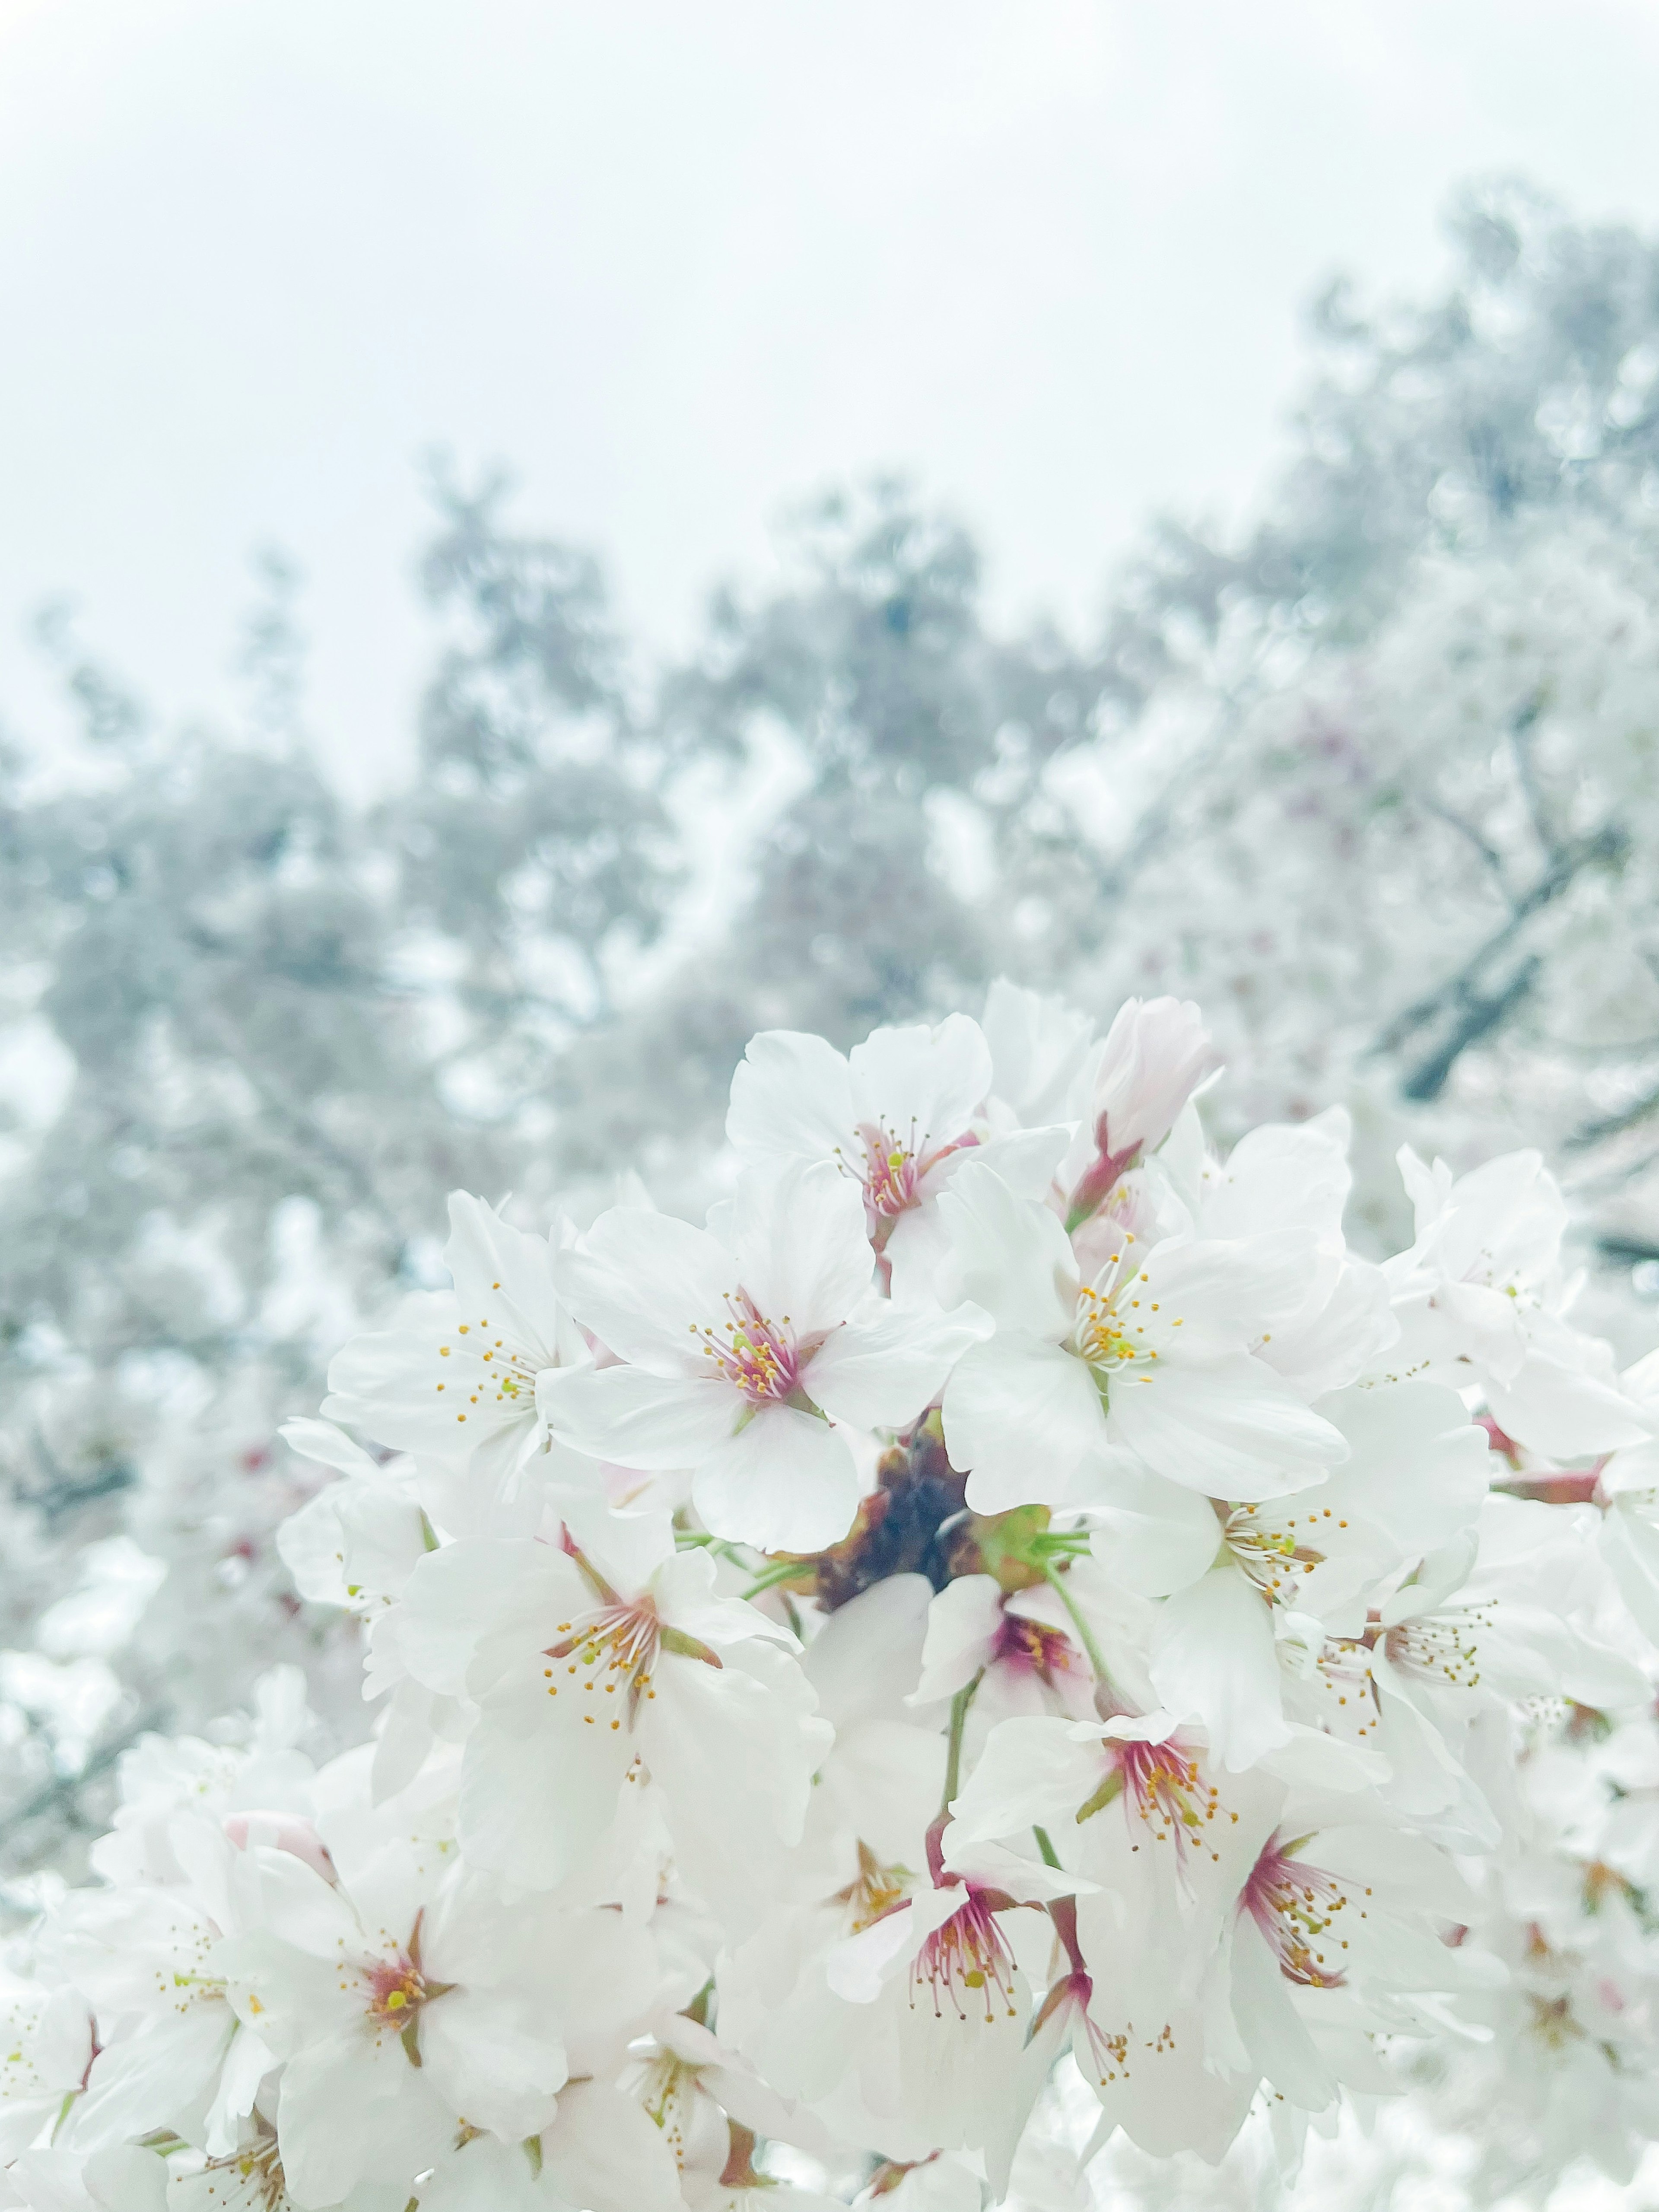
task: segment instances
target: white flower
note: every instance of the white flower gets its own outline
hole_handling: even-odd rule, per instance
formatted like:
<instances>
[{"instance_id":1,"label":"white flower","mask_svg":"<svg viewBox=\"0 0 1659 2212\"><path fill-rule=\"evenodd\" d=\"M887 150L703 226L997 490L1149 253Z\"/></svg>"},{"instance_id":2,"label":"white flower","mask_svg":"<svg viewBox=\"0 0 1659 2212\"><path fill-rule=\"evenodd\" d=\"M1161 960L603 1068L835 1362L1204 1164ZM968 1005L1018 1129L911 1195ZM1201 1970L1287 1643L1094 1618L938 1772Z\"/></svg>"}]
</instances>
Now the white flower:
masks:
<instances>
[{"instance_id":1,"label":"white flower","mask_svg":"<svg viewBox=\"0 0 1659 2212\"><path fill-rule=\"evenodd\" d=\"M1419 1371L1431 1365L1450 1381L1480 1380L1499 1428L1522 1444L1561 1458L1601 1452L1640 1442L1653 1427L1617 1383L1608 1346L1573 1329L1564 1318L1577 1285L1557 1283L1560 1243L1568 1220L1565 1202L1535 1151L1506 1155L1455 1180L1443 1161L1429 1169L1406 1146L1399 1164L1416 1212L1416 1243L1388 1267L1405 1334L1397 1359Z\"/></svg>"},{"instance_id":2,"label":"white flower","mask_svg":"<svg viewBox=\"0 0 1659 2212\"><path fill-rule=\"evenodd\" d=\"M93 2023L86 2000L71 1983L59 1979L54 1988L7 1975L0 1983L0 2162L8 2165L63 2112L66 2100L81 2092L94 2054Z\"/></svg>"},{"instance_id":3,"label":"white flower","mask_svg":"<svg viewBox=\"0 0 1659 2212\"><path fill-rule=\"evenodd\" d=\"M480 1710L465 1748L460 1816L462 1844L471 1860L529 1888L554 1888L605 1841L624 1794L648 1778L659 1790L675 1848L706 1895L758 1910L772 1856L799 1836L812 1774L828 1747L830 1729L814 1717L812 1689L787 1649L795 1639L752 1606L714 1595L714 1565L702 1549L676 1553L665 1517L650 1514L599 1524L605 1551L514 1540L465 1540L429 1555L416 1571L402 1610L400 1641L411 1671L436 1692L471 1696Z\"/></svg>"},{"instance_id":4,"label":"white flower","mask_svg":"<svg viewBox=\"0 0 1659 2212\"><path fill-rule=\"evenodd\" d=\"M992 1079L991 1054L977 1024L957 1013L939 1025L880 1029L844 1056L820 1037L782 1030L763 1032L752 1038L734 1075L726 1127L729 1139L745 1163L768 1172L823 1160L839 1168L862 1193L872 1242L884 1251L928 1200L941 1170L963 1145L975 1144L983 1132L980 1116Z\"/></svg>"},{"instance_id":5,"label":"white flower","mask_svg":"<svg viewBox=\"0 0 1659 2212\"><path fill-rule=\"evenodd\" d=\"M1070 1891L1073 1881L992 1846L967 1847L942 1864L935 1858L932 1879L830 1948L823 1969L830 1990L843 2004L870 2008L869 2025L854 2033L888 2072L882 2103L892 2116L891 2127L945 2150L1012 2143L1036 2092L1020 2063L1030 2014L1030 1974L1048 1950L1048 1929L1042 1913L1024 1909Z\"/></svg>"},{"instance_id":6,"label":"white flower","mask_svg":"<svg viewBox=\"0 0 1659 2212\"><path fill-rule=\"evenodd\" d=\"M585 1452L646 1470L692 1468L696 1510L714 1534L769 1550L806 1552L830 1546L848 1531L863 1487L848 1438L834 1423L862 1430L906 1426L938 1393L956 1356L984 1327L977 1313L896 1306L871 1293L872 1258L859 1189L826 1163L745 1182L730 1217L729 1239L644 1209L617 1209L599 1218L580 1248L565 1255L562 1275L575 1314L623 1364L548 1377L542 1401L554 1431Z\"/></svg>"},{"instance_id":7,"label":"white flower","mask_svg":"<svg viewBox=\"0 0 1659 2212\"><path fill-rule=\"evenodd\" d=\"M587 1360L587 1349L554 1290L554 1250L548 1241L516 1231L482 1200L458 1192L450 1198L451 1235L443 1256L455 1284L452 1294L418 1295L406 1302L392 1329L352 1338L331 1363L324 1414L380 1442L415 1454L423 1466L466 1477L485 1501L512 1504L530 1472L544 1480L569 1480L574 1470L563 1456L550 1452L547 1424L538 1398L543 1376Z\"/></svg>"},{"instance_id":8,"label":"white flower","mask_svg":"<svg viewBox=\"0 0 1659 2212\"><path fill-rule=\"evenodd\" d=\"M969 1470L969 1504L995 1512L1024 1502L1088 1503L1111 1498L1111 1454L1126 1450L1153 1472L1194 1490L1256 1500L1303 1489L1346 1456L1347 1444L1253 1350L1287 1296L1285 1248L1175 1239L1145 1248L1126 1229L1094 1281L1083 1282L1060 1223L1042 1206L1020 1199L989 1169L967 1164L940 1202L952 1233L963 1293L993 1316L996 1333L959 1358L945 1393L944 1431L953 1466Z\"/></svg>"},{"instance_id":9,"label":"white flower","mask_svg":"<svg viewBox=\"0 0 1659 2212\"><path fill-rule=\"evenodd\" d=\"M1288 1498L1258 1501L1211 1500L1208 1517L1194 1511L1192 1493L1145 1478L1133 1489L1133 1513L1103 1508L1099 1553L1130 1585L1165 1597L1153 1634L1148 1672L1159 1699L1172 1711L1202 1723L1222 1764L1238 1770L1287 1739L1276 1635L1285 1615L1344 1619L1363 1591L1471 1528L1486 1492L1488 1451L1485 1432L1471 1423L1455 1394L1435 1383L1414 1381L1340 1391L1318 1401L1317 1410L1340 1430L1351 1448L1347 1460L1319 1483Z\"/></svg>"},{"instance_id":10,"label":"white flower","mask_svg":"<svg viewBox=\"0 0 1659 2212\"><path fill-rule=\"evenodd\" d=\"M515 2143L551 2123L568 2071L567 2034L591 2014L623 2019L650 2002L656 1975L648 1939L612 1913L561 1913L503 1899L440 1845L392 1840L336 1883L292 1852L251 1842L244 1856L254 1926L220 1954L239 2013L283 2063L276 2123L288 2191L300 2204L331 2204L358 2177L412 2179L437 2156L461 2122Z\"/></svg>"}]
</instances>

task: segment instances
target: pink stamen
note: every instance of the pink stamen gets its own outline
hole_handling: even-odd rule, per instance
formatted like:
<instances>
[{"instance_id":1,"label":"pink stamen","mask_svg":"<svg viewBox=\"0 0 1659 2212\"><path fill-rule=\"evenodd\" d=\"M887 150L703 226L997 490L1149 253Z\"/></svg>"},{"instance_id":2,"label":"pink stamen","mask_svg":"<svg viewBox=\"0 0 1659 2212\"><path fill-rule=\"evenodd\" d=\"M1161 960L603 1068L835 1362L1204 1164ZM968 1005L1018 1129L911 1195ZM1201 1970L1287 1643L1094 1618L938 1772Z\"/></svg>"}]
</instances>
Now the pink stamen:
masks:
<instances>
[{"instance_id":1,"label":"pink stamen","mask_svg":"<svg viewBox=\"0 0 1659 2212\"><path fill-rule=\"evenodd\" d=\"M1346 1978L1338 1954L1348 1950L1348 1942L1331 1934L1337 1915L1348 1907L1351 1899L1333 1875L1294 1856L1295 1845L1285 1846L1276 1833L1264 1848L1245 1884L1239 1905L1249 1913L1273 1951L1285 1978L1302 1986L1328 1989L1342 1986ZM1358 1917L1367 1917L1362 1906Z\"/></svg>"},{"instance_id":2,"label":"pink stamen","mask_svg":"<svg viewBox=\"0 0 1659 2212\"><path fill-rule=\"evenodd\" d=\"M1159 1841L1172 1840L1182 1859L1193 1841L1203 1841L1202 1829L1214 1820L1220 1808L1218 1788L1205 1782L1196 1759L1170 1738L1159 1744L1131 1738L1112 1745L1125 1798L1126 1811L1139 1818Z\"/></svg>"},{"instance_id":3,"label":"pink stamen","mask_svg":"<svg viewBox=\"0 0 1659 2212\"><path fill-rule=\"evenodd\" d=\"M860 1123L855 1133L863 1159L856 1164L840 1154L841 1166L862 1186L872 1242L879 1251L885 1244L899 1216L922 1203L922 1184L934 1168L954 1152L978 1145L978 1136L969 1132L930 1150L930 1132L918 1133L915 1122L902 1137L883 1122Z\"/></svg>"},{"instance_id":4,"label":"pink stamen","mask_svg":"<svg viewBox=\"0 0 1659 2212\"><path fill-rule=\"evenodd\" d=\"M1013 1994L1014 1960L988 1893L969 1882L961 1907L927 1938L912 1964L910 2002L914 2008L925 1984L930 1991L934 2017L943 2019L946 2005L964 2023L974 2014L988 2025L994 2021L998 1998L1008 2017L1018 2016Z\"/></svg>"},{"instance_id":5,"label":"pink stamen","mask_svg":"<svg viewBox=\"0 0 1659 2212\"><path fill-rule=\"evenodd\" d=\"M1034 1674L1048 1686L1054 1686L1059 1677L1072 1676L1086 1682L1091 1677L1075 1645L1064 1632L1033 1619L1006 1611L993 1644L990 1663L1006 1665L1020 1672Z\"/></svg>"},{"instance_id":6,"label":"pink stamen","mask_svg":"<svg viewBox=\"0 0 1659 2212\"><path fill-rule=\"evenodd\" d=\"M778 1324L763 1316L749 1292L742 1290L726 1294L725 1302L732 1316L719 1331L710 1327L693 1331L705 1338L704 1355L714 1360L721 1374L743 1393L751 1407L787 1401L799 1389L805 1353L795 1337L787 1316Z\"/></svg>"}]
</instances>

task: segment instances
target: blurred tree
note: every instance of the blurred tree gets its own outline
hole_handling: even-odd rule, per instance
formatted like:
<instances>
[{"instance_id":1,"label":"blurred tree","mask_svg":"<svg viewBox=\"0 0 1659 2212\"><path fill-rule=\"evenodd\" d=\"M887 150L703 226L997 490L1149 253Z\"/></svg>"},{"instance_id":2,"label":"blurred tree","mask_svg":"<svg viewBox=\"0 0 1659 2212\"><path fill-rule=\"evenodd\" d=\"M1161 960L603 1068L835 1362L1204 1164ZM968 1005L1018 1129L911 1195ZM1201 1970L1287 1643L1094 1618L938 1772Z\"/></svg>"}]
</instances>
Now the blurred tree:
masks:
<instances>
[{"instance_id":1,"label":"blurred tree","mask_svg":"<svg viewBox=\"0 0 1659 2212\"><path fill-rule=\"evenodd\" d=\"M1320 361L1288 465L1237 542L1165 523L1116 581L1095 643L997 635L981 609L979 555L964 532L890 482L808 510L770 592L720 593L694 651L653 671L618 637L590 559L508 526L498 481L471 492L435 476L436 529L420 575L440 635L407 784L365 811L331 787L307 731L294 573L269 556L245 649L246 726L161 733L56 609L41 624L84 734L69 762L0 757L0 877L14 946L0 1064L0 1446L7 1576L0 1597L0 1849L13 1863L51 1850L111 1749L146 1719L180 1727L223 1705L267 1658L325 1633L286 1601L270 1530L312 1479L270 1437L315 1398L327 1349L390 1291L434 1279L446 1188L511 1189L526 1221L602 1203L621 1164L642 1160L659 1199L692 1212L706 1200L730 1066L757 1026L810 1026L846 1043L880 1020L939 1013L1004 970L1108 1010L1127 991L1175 990L1203 1001L1234 1069L1221 1112L1255 1119L1346 1091L1358 1120L1361 1208L1384 1205L1376 1164L1404 1134L1462 1156L1536 1139L1564 1148L1616 1285L1659 1254L1659 246L1507 187L1471 196L1453 222L1454 271L1439 299L1364 313L1338 287L1314 318Z\"/></svg>"}]
</instances>

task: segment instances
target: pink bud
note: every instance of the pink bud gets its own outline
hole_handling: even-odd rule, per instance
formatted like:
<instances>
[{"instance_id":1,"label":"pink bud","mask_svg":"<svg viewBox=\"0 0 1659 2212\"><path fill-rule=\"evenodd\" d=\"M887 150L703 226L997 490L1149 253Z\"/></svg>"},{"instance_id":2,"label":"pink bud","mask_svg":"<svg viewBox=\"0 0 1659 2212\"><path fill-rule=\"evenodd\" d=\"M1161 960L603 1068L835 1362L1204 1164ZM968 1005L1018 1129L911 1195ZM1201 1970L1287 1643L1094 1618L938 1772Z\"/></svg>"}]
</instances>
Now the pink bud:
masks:
<instances>
[{"instance_id":1,"label":"pink bud","mask_svg":"<svg viewBox=\"0 0 1659 2212\"><path fill-rule=\"evenodd\" d=\"M228 1814L222 1825L228 1838L238 1850L246 1850L253 1844L283 1850L301 1861L332 1885L337 1883L338 1875L327 1849L312 1821L305 1817L275 1812L253 1810Z\"/></svg>"},{"instance_id":2,"label":"pink bud","mask_svg":"<svg viewBox=\"0 0 1659 2212\"><path fill-rule=\"evenodd\" d=\"M1152 1150L1163 1141L1200 1080L1212 1064L1212 1052L1197 1005L1164 996L1149 1001L1131 999L1119 1010L1106 1039L1096 1073L1092 1105L1100 1152L1118 1158Z\"/></svg>"}]
</instances>

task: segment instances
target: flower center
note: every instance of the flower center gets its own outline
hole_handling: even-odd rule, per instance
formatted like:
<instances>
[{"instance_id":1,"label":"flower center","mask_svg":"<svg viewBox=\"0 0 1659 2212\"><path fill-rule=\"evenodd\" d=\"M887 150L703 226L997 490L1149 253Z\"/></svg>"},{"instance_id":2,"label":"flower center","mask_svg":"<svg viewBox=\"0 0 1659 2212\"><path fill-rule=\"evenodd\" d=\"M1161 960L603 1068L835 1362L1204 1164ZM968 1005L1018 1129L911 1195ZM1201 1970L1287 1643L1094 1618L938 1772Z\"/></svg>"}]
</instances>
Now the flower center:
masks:
<instances>
[{"instance_id":1,"label":"flower center","mask_svg":"<svg viewBox=\"0 0 1659 2212\"><path fill-rule=\"evenodd\" d=\"M574 1696L584 1723L618 1730L624 1718L631 1724L641 1699L655 1696L651 1680L664 1634L654 1601L646 1593L633 1600L606 1605L580 1621L558 1623L561 1638L544 1652L549 1661L565 1664L544 1668L544 1677L549 1696Z\"/></svg>"},{"instance_id":2,"label":"flower center","mask_svg":"<svg viewBox=\"0 0 1659 2212\"><path fill-rule=\"evenodd\" d=\"M922 1203L921 1184L935 1166L952 1152L979 1141L970 1132L930 1150L931 1133L918 1131L913 1120L907 1132L896 1131L883 1120L860 1123L854 1132L852 1156L837 1146L836 1156L841 1168L862 1187L874 1244L882 1249L898 1217Z\"/></svg>"},{"instance_id":3,"label":"flower center","mask_svg":"<svg viewBox=\"0 0 1659 2212\"><path fill-rule=\"evenodd\" d=\"M1146 1321L1159 1311L1159 1302L1147 1297L1151 1278L1138 1267L1126 1247L1133 1239L1124 1237L1125 1249L1112 1253L1093 1284L1079 1286L1073 1337L1076 1352L1096 1372L1097 1380L1103 1389L1105 1374L1127 1364L1155 1361L1160 1355L1146 1340Z\"/></svg>"},{"instance_id":4,"label":"flower center","mask_svg":"<svg viewBox=\"0 0 1659 2212\"><path fill-rule=\"evenodd\" d=\"M1270 1601L1280 1601L1297 1573L1310 1574L1327 1555L1311 1546L1305 1534L1298 1535L1294 1516L1280 1522L1264 1518L1257 1504L1247 1504L1232 1508L1223 1522L1223 1540L1245 1574ZM1314 1528L1318 1516L1311 1511L1304 1516L1309 1532Z\"/></svg>"},{"instance_id":5,"label":"flower center","mask_svg":"<svg viewBox=\"0 0 1659 2212\"><path fill-rule=\"evenodd\" d=\"M1431 1682L1453 1688L1474 1689L1480 1681L1478 1632L1491 1626L1491 1615L1474 1607L1408 1620L1386 1630L1381 1642L1390 1662Z\"/></svg>"},{"instance_id":6,"label":"flower center","mask_svg":"<svg viewBox=\"0 0 1659 2212\"><path fill-rule=\"evenodd\" d=\"M487 1316L472 1322L460 1323L438 1348L440 1360L457 1362L434 1389L455 1407L458 1423L478 1418L471 1409L490 1404L510 1412L534 1404L537 1367L526 1354L495 1333Z\"/></svg>"},{"instance_id":7,"label":"flower center","mask_svg":"<svg viewBox=\"0 0 1659 2212\"><path fill-rule=\"evenodd\" d=\"M747 1291L739 1290L725 1295L729 1316L723 1324L699 1328L693 1323L692 1333L704 1338L704 1355L714 1361L721 1376L740 1390L751 1407L785 1401L799 1389L802 1353L787 1315L779 1324L763 1317Z\"/></svg>"},{"instance_id":8,"label":"flower center","mask_svg":"<svg viewBox=\"0 0 1659 2212\"><path fill-rule=\"evenodd\" d=\"M1076 1646L1063 1631L1028 1617L1005 1611L993 1645L990 1662L1007 1664L1019 1670L1035 1673L1048 1686L1055 1686L1057 1677L1069 1675L1087 1679Z\"/></svg>"},{"instance_id":9,"label":"flower center","mask_svg":"<svg viewBox=\"0 0 1659 2212\"><path fill-rule=\"evenodd\" d=\"M407 1955L402 1954L368 1968L364 1978L370 1995L369 2014L375 2021L402 2036L416 2023L421 2008L436 1994L428 1986L420 1971Z\"/></svg>"},{"instance_id":10,"label":"flower center","mask_svg":"<svg viewBox=\"0 0 1659 2212\"><path fill-rule=\"evenodd\" d=\"M1112 1761L1111 1770L1097 1791L1079 1809L1075 1818L1079 1824L1122 1795L1127 1814L1139 1819L1158 1841L1173 1841L1180 1857L1221 1809L1217 1787L1206 1783L1195 1758L1171 1738L1159 1744L1136 1739L1115 1740L1105 1746Z\"/></svg>"},{"instance_id":11,"label":"flower center","mask_svg":"<svg viewBox=\"0 0 1659 2212\"><path fill-rule=\"evenodd\" d=\"M1293 1856L1297 1844L1284 1845L1275 1835L1263 1850L1245 1884L1241 1900L1273 1951L1285 1978L1302 1986L1331 1989L1343 1985L1346 1976L1339 1954L1348 1951L1348 1942L1332 1933L1338 1916L1352 1900L1334 1876ZM1362 1905L1358 1917L1368 1917Z\"/></svg>"},{"instance_id":12,"label":"flower center","mask_svg":"<svg viewBox=\"0 0 1659 2212\"><path fill-rule=\"evenodd\" d=\"M222 2174L228 2178L236 2202L247 2207L249 2212L277 2212L289 2203L276 2138L262 2133L259 2142L225 2156L208 2159L203 2170L204 2174Z\"/></svg>"},{"instance_id":13,"label":"flower center","mask_svg":"<svg viewBox=\"0 0 1659 2212\"><path fill-rule=\"evenodd\" d=\"M914 2008L925 1984L930 1993L934 2018L943 2018L947 2006L961 2022L974 2018L993 2025L1000 2008L1007 2018L1018 2017L1013 1993L1014 1960L994 1912L982 1894L969 1884L963 1905L925 1941L911 1966L910 2002Z\"/></svg>"},{"instance_id":14,"label":"flower center","mask_svg":"<svg viewBox=\"0 0 1659 2212\"><path fill-rule=\"evenodd\" d=\"M848 1909L849 1934L856 1934L883 1917L904 1899L909 1876L902 1867L884 1865L861 1839L858 1844L859 1873L854 1881L836 1894L834 1900Z\"/></svg>"}]
</instances>

